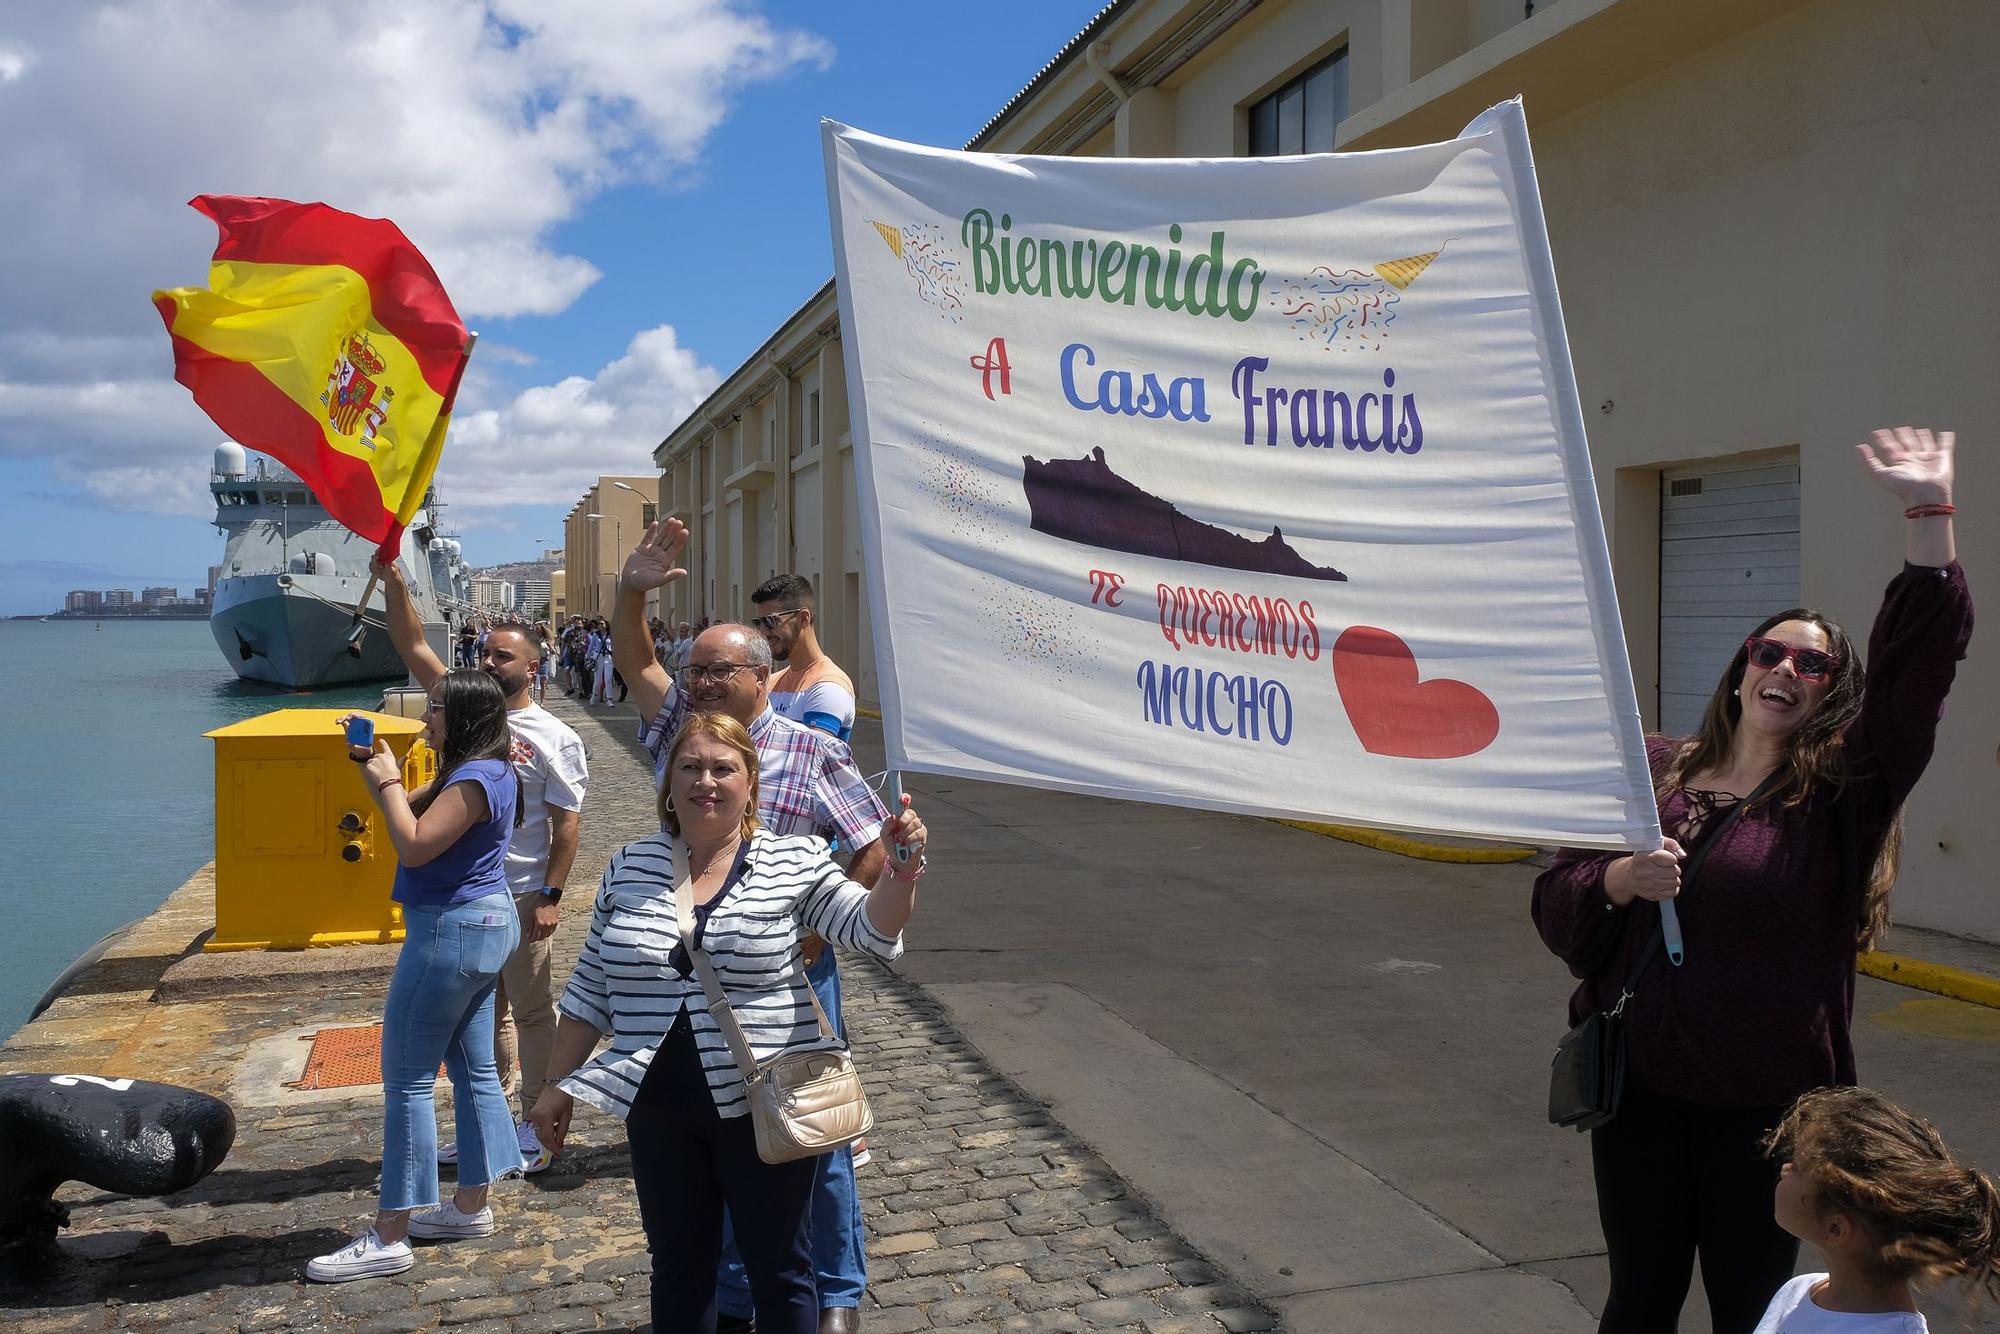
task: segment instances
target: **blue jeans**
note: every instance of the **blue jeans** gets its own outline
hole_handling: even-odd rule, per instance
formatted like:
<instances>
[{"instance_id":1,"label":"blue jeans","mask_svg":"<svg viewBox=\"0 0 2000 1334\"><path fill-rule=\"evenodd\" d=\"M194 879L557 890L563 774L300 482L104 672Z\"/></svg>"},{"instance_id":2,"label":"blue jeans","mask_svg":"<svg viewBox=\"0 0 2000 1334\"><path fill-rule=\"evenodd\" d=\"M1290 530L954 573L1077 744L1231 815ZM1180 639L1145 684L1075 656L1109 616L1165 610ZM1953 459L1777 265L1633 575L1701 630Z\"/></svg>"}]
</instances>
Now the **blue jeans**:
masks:
<instances>
[{"instance_id":1,"label":"blue jeans","mask_svg":"<svg viewBox=\"0 0 2000 1334\"><path fill-rule=\"evenodd\" d=\"M811 1206L811 1249L820 1309L858 1306L867 1283L862 1212L855 1181L851 1149L845 1148L818 1157ZM717 1304L720 1312L746 1319L753 1313L749 1281L725 1215L723 1247L718 1275ZM839 973L831 945L806 975L837 1034L846 1040Z\"/></svg>"},{"instance_id":2,"label":"blue jeans","mask_svg":"<svg viewBox=\"0 0 2000 1334\"><path fill-rule=\"evenodd\" d=\"M381 1059L386 1104L380 1209L389 1211L432 1206L440 1201L434 1097L435 1075L442 1060L453 1087L459 1151L458 1181L461 1187L481 1186L522 1168L513 1119L494 1062L494 986L501 967L518 945L520 929L513 902L504 891L449 908L405 907L406 938L391 980L384 1013Z\"/></svg>"}]
</instances>

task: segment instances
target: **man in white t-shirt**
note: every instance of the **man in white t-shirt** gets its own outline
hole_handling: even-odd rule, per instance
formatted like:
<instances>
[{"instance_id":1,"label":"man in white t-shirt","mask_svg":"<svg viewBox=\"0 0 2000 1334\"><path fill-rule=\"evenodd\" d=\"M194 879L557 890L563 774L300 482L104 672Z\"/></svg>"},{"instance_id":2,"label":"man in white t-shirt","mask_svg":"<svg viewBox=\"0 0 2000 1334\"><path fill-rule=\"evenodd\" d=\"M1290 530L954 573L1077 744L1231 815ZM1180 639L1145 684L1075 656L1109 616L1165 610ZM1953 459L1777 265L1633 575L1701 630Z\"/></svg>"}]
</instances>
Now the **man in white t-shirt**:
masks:
<instances>
[{"instance_id":1,"label":"man in white t-shirt","mask_svg":"<svg viewBox=\"0 0 2000 1334\"><path fill-rule=\"evenodd\" d=\"M770 704L783 717L819 728L844 740L850 735L856 714L856 699L851 679L822 651L816 636L816 598L810 581L794 573L769 578L750 594L755 613L748 622L765 636L775 662L784 669L770 681Z\"/></svg>"},{"instance_id":2,"label":"man in white t-shirt","mask_svg":"<svg viewBox=\"0 0 2000 1334\"><path fill-rule=\"evenodd\" d=\"M488 630L480 651L480 668L497 681L506 696L514 767L521 781L522 822L513 831L506 863L507 880L520 918L520 944L504 965L496 987L495 1059L504 1085L512 1082L518 1048L521 1115L516 1131L528 1173L543 1171L551 1161L525 1117L543 1091L556 1025L555 1001L559 991L553 968L551 939L560 921L560 901L575 855L588 776L585 749L575 731L531 699L530 684L542 648L526 623L499 623ZM447 669L424 640L423 627L397 566L378 567L387 599L389 636L415 681L428 692ZM455 1145L440 1147L440 1162L456 1162Z\"/></svg>"}]
</instances>

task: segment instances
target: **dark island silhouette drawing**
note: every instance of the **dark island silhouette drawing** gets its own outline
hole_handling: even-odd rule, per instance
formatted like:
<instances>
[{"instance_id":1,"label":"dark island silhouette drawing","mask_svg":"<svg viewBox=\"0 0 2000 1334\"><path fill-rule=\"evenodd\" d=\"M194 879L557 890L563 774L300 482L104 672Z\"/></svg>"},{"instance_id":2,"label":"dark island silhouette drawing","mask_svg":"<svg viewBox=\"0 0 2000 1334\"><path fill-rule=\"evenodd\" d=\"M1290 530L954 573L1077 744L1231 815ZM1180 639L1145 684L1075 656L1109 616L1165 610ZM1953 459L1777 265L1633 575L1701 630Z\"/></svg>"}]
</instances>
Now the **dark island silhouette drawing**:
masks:
<instances>
[{"instance_id":1,"label":"dark island silhouette drawing","mask_svg":"<svg viewBox=\"0 0 2000 1334\"><path fill-rule=\"evenodd\" d=\"M1277 526L1261 541L1191 519L1166 500L1146 492L1111 469L1100 446L1083 459L1041 461L1025 455L1023 484L1030 508L1032 529L1069 541L1098 548L1264 574L1345 582L1348 577L1337 569L1311 565L1288 544Z\"/></svg>"}]
</instances>

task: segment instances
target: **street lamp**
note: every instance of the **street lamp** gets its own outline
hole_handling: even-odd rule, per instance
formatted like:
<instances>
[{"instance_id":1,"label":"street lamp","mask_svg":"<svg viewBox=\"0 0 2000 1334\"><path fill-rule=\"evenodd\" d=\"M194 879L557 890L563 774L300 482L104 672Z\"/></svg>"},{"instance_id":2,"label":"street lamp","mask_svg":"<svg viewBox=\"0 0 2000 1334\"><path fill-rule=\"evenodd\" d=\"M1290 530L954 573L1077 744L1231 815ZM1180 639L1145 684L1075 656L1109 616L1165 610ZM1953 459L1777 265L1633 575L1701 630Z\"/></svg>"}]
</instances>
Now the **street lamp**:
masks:
<instances>
[{"instance_id":1,"label":"street lamp","mask_svg":"<svg viewBox=\"0 0 2000 1334\"><path fill-rule=\"evenodd\" d=\"M614 561L622 552L622 524L617 516L594 513L588 513L585 517L589 520L603 520L608 519L614 523ZM593 568L593 588L601 579L601 575Z\"/></svg>"},{"instance_id":2,"label":"street lamp","mask_svg":"<svg viewBox=\"0 0 2000 1334\"><path fill-rule=\"evenodd\" d=\"M658 503L648 498L643 492L628 484L613 479L611 485L634 495L644 504L656 504ZM664 615L664 604L659 608Z\"/></svg>"}]
</instances>

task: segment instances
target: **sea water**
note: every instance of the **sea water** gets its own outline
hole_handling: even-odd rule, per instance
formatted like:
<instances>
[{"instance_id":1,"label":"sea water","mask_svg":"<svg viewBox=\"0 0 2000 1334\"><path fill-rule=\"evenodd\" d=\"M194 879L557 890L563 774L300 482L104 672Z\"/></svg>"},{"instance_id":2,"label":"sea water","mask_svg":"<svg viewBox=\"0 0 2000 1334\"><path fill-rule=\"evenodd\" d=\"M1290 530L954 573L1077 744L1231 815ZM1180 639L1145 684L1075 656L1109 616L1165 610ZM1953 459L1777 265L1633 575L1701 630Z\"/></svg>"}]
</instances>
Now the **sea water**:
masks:
<instances>
[{"instance_id":1,"label":"sea water","mask_svg":"<svg viewBox=\"0 0 2000 1334\"><path fill-rule=\"evenodd\" d=\"M104 935L149 913L214 855L213 743L203 733L280 707L366 707L380 698L382 683L296 694L239 680L225 661L205 621L0 621L0 884L0 1035L14 1032L61 973Z\"/></svg>"}]
</instances>

